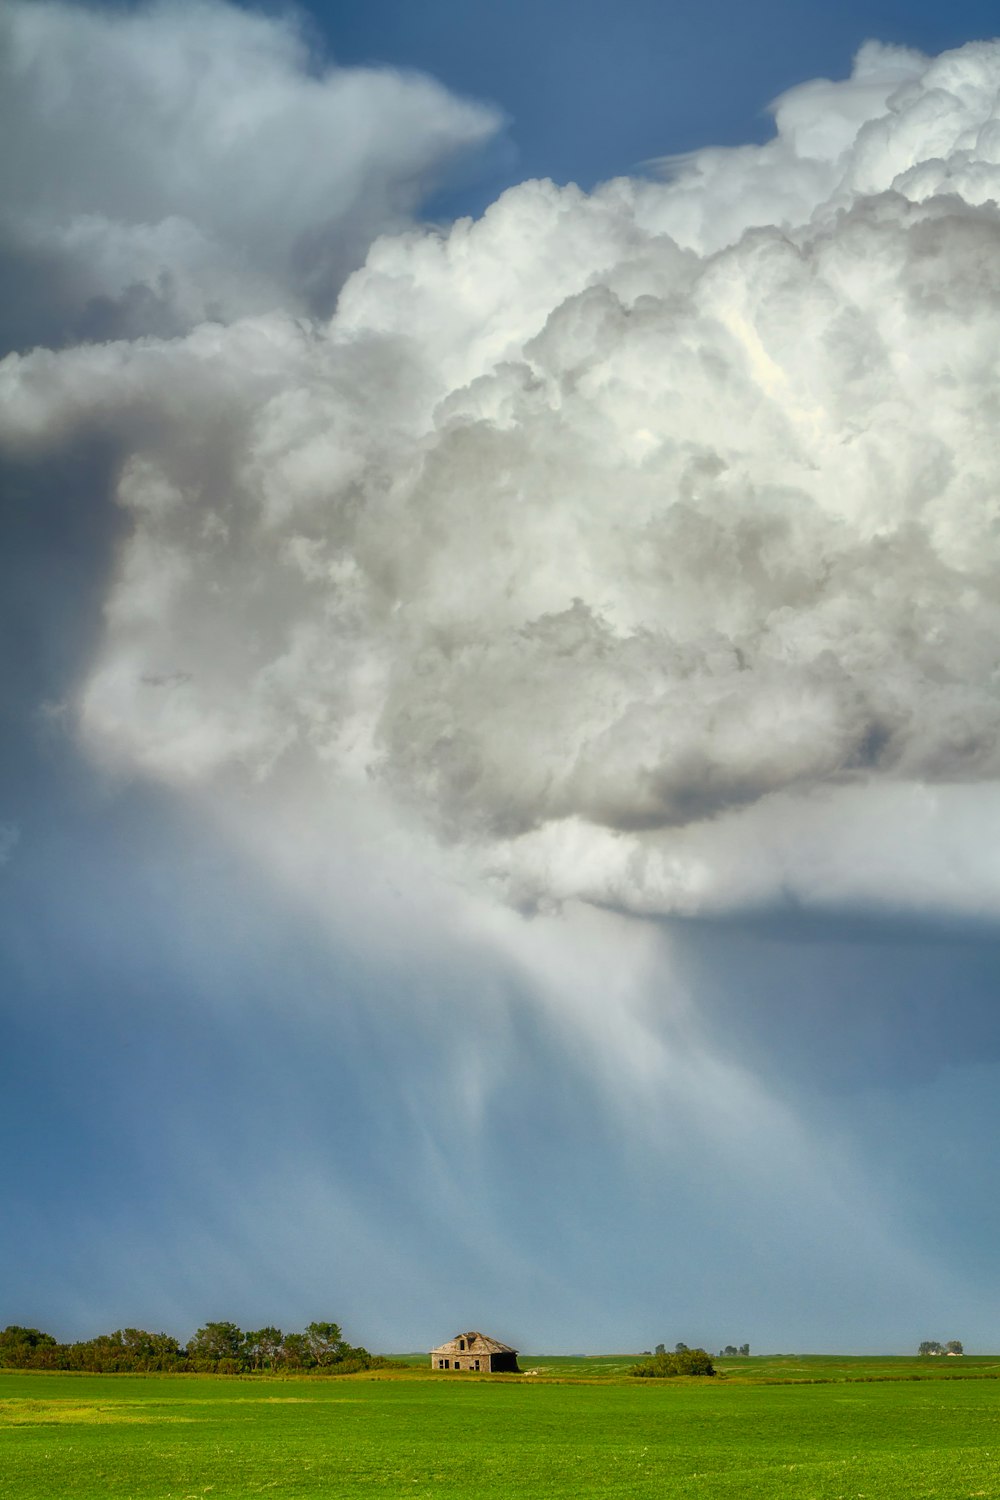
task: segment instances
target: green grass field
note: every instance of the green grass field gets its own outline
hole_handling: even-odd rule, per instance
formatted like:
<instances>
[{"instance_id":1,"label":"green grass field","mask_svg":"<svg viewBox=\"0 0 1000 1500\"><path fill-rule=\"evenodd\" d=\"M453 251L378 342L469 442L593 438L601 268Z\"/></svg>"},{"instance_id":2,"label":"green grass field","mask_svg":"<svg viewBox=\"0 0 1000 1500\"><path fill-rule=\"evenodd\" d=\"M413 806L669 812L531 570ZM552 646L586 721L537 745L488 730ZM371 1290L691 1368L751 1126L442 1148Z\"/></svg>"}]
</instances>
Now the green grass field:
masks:
<instances>
[{"instance_id":1,"label":"green grass field","mask_svg":"<svg viewBox=\"0 0 1000 1500\"><path fill-rule=\"evenodd\" d=\"M912 1360L760 1359L721 1362L735 1371L724 1379L659 1382L616 1379L617 1359L524 1358L526 1368L550 1367L550 1375L516 1379L404 1372L396 1376L285 1379L176 1376L93 1376L0 1372L0 1497L4 1500L202 1500L236 1500L240 1497L470 1496L484 1487L507 1497L724 1497L728 1500L959 1500L1000 1495L1000 1361L967 1358L913 1380L927 1362Z\"/></svg>"},{"instance_id":2,"label":"green grass field","mask_svg":"<svg viewBox=\"0 0 1000 1500\"><path fill-rule=\"evenodd\" d=\"M1000 1378L1000 1356L965 1356L959 1359L888 1356L809 1356L781 1354L746 1359L712 1356L717 1373L728 1381L751 1382L793 1382ZM547 1377L596 1378L625 1377L641 1355L574 1356L518 1355L521 1367ZM417 1356L402 1356L417 1365ZM426 1356L419 1359L420 1366L427 1364Z\"/></svg>"}]
</instances>

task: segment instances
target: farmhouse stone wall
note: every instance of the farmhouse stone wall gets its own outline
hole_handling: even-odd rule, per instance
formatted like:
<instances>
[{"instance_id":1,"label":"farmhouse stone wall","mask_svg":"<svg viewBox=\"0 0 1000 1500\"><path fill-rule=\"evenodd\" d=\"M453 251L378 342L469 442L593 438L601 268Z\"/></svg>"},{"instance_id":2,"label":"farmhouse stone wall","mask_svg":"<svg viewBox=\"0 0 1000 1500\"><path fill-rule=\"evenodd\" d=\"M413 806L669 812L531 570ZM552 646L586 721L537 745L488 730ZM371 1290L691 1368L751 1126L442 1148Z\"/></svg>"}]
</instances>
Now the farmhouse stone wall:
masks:
<instances>
[{"instance_id":1,"label":"farmhouse stone wall","mask_svg":"<svg viewBox=\"0 0 1000 1500\"><path fill-rule=\"evenodd\" d=\"M517 1351L510 1347L474 1331L458 1334L451 1340L430 1352L431 1367L440 1370L476 1371L483 1373L518 1372Z\"/></svg>"}]
</instances>

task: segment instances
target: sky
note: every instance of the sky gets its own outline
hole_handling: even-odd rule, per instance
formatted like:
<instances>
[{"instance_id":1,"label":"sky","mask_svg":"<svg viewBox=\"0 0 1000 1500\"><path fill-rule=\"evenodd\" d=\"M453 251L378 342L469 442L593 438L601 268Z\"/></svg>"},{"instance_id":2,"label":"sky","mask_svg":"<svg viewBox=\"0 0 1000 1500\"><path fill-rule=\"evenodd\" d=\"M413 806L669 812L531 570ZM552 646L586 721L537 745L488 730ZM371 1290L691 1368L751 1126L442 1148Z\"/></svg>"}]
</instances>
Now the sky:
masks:
<instances>
[{"instance_id":1,"label":"sky","mask_svg":"<svg viewBox=\"0 0 1000 1500\"><path fill-rule=\"evenodd\" d=\"M420 1350L473 1326L529 1352L637 1352L660 1342L804 1352L910 1352L925 1338L1000 1348L995 1275L1000 946L1000 475L995 447L1000 336L1000 56L987 7L710 3L681 13L654 3L319 3L294 10L198 0L106 4L0 1L0 472L0 1111L3 1117L0 1319L74 1338L131 1325L188 1336L208 1318L292 1328L329 1318L370 1349Z\"/></svg>"}]
</instances>

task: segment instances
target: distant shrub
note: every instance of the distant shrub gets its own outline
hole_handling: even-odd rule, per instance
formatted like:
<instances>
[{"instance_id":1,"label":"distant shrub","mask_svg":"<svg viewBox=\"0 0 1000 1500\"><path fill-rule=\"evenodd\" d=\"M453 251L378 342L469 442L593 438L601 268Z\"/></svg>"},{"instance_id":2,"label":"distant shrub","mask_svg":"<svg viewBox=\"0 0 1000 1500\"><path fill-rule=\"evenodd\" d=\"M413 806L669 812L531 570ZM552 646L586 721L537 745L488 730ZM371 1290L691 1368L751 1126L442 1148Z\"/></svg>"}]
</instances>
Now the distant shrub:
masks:
<instances>
[{"instance_id":1,"label":"distant shrub","mask_svg":"<svg viewBox=\"0 0 1000 1500\"><path fill-rule=\"evenodd\" d=\"M709 1355L703 1348L685 1348L671 1353L658 1353L648 1360L638 1363L631 1367L630 1374L639 1377L663 1378L677 1376L714 1376L716 1372Z\"/></svg>"}]
</instances>

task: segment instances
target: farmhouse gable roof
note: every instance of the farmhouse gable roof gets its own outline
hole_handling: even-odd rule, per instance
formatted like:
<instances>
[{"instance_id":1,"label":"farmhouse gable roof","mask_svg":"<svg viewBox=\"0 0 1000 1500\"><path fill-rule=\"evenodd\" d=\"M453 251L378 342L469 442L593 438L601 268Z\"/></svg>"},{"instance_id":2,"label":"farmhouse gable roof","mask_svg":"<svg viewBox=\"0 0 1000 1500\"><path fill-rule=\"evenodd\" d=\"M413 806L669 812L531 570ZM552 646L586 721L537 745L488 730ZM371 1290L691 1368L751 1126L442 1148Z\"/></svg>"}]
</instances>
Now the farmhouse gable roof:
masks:
<instances>
[{"instance_id":1,"label":"farmhouse gable roof","mask_svg":"<svg viewBox=\"0 0 1000 1500\"><path fill-rule=\"evenodd\" d=\"M431 1355L450 1356L461 1353L476 1355L505 1353L516 1354L517 1350L497 1340L491 1338L477 1331L455 1334L453 1339L430 1351Z\"/></svg>"}]
</instances>

